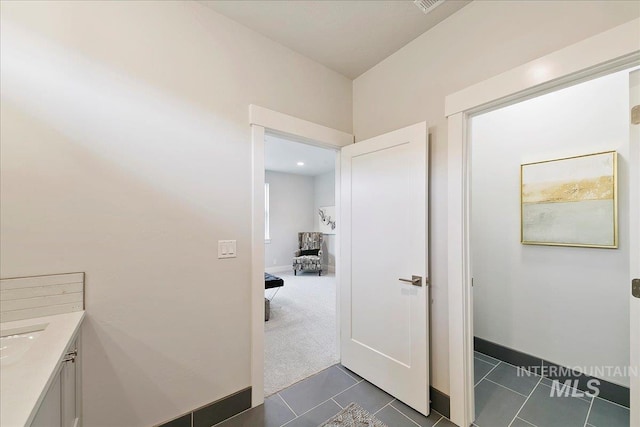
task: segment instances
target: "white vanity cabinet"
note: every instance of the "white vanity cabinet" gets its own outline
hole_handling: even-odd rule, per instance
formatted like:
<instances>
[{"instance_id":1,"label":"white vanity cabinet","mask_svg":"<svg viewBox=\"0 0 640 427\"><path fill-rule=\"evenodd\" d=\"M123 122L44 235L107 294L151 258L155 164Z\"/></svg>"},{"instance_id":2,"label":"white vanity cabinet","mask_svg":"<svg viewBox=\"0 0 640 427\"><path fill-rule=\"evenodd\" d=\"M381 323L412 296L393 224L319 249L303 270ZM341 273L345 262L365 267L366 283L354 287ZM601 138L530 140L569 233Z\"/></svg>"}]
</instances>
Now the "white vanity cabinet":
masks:
<instances>
[{"instance_id":1,"label":"white vanity cabinet","mask_svg":"<svg viewBox=\"0 0 640 427\"><path fill-rule=\"evenodd\" d=\"M61 379L59 374L58 374L49 388L41 404L31 425L31 427L61 427L62 418L61 417Z\"/></svg>"},{"instance_id":2,"label":"white vanity cabinet","mask_svg":"<svg viewBox=\"0 0 640 427\"><path fill-rule=\"evenodd\" d=\"M79 338L75 338L68 347L51 384L30 426L31 427L81 427L81 355L79 351Z\"/></svg>"}]
</instances>

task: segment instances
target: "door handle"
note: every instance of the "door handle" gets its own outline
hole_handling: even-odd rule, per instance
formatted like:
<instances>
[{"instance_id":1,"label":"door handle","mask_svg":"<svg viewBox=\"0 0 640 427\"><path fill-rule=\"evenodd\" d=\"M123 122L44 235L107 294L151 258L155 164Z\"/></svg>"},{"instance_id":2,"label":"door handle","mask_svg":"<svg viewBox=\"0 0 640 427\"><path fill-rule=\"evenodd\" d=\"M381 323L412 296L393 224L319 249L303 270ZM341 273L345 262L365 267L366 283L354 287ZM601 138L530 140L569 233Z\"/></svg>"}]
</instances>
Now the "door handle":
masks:
<instances>
[{"instance_id":1,"label":"door handle","mask_svg":"<svg viewBox=\"0 0 640 427\"><path fill-rule=\"evenodd\" d=\"M636 278L632 280L632 296L634 296L636 298L640 298L640 279L638 278Z\"/></svg>"},{"instance_id":2,"label":"door handle","mask_svg":"<svg viewBox=\"0 0 640 427\"><path fill-rule=\"evenodd\" d=\"M399 282L400 281L412 284L412 285L420 287L422 286L422 277L420 276L414 275L413 274L411 279L399 278Z\"/></svg>"}]
</instances>

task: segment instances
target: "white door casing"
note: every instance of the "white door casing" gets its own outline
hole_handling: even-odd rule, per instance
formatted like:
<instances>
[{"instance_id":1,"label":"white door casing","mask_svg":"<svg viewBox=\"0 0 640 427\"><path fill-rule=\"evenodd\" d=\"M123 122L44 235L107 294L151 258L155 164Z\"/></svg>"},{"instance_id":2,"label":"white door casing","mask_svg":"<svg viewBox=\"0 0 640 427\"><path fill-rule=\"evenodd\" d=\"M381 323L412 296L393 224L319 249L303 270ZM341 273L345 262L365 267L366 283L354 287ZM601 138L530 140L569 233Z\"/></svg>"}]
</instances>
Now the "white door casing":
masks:
<instances>
[{"instance_id":1,"label":"white door casing","mask_svg":"<svg viewBox=\"0 0 640 427\"><path fill-rule=\"evenodd\" d=\"M351 134L266 108L251 104L249 108L249 123L251 127L252 153L252 216L251 269L251 302L252 308L251 331L251 362L252 408L261 405L264 401L264 258L264 186L265 182L264 163L264 139L266 131L286 136L295 140L330 149L338 150L342 147L352 144L354 139ZM339 213L340 178L339 156L336 156L336 209ZM340 244L338 240L335 248L337 261L340 257ZM340 274L336 271L336 285L340 288ZM340 320L339 311L336 319L339 327ZM339 228L340 218L338 213L337 223ZM338 308L341 301L337 300Z\"/></svg>"},{"instance_id":2,"label":"white door casing","mask_svg":"<svg viewBox=\"0 0 640 427\"><path fill-rule=\"evenodd\" d=\"M631 162L629 169L630 177L630 186L629 190L630 200L630 262L631 270L630 279L640 279L640 124L630 124L630 145L629 149ZM640 324L640 298L634 298L631 294L630 299L630 333L631 339L630 346L631 352L630 356L631 364L630 374L631 394L630 400L631 406L630 426L640 426L640 371ZM630 73L630 107L640 105L640 69Z\"/></svg>"},{"instance_id":3,"label":"white door casing","mask_svg":"<svg viewBox=\"0 0 640 427\"><path fill-rule=\"evenodd\" d=\"M428 175L427 124L423 122L341 148L341 286L340 290L341 344L341 362L348 368L423 414L429 414L428 327L427 179ZM411 279L413 275L422 277L422 287L398 279Z\"/></svg>"}]
</instances>

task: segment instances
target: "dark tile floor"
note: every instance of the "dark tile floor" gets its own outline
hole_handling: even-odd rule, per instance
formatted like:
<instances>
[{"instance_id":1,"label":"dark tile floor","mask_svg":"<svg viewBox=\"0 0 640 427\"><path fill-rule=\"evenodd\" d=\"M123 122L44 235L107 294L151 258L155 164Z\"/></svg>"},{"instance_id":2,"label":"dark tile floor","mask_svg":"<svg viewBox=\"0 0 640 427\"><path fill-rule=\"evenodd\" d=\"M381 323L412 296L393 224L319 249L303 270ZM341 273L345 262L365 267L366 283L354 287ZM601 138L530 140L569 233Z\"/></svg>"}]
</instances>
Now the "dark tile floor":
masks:
<instances>
[{"instance_id":1,"label":"dark tile floor","mask_svg":"<svg viewBox=\"0 0 640 427\"><path fill-rule=\"evenodd\" d=\"M450 421L438 413L432 410L429 417L424 416L340 365L334 365L265 399L264 405L248 410L217 425L217 427L317 427L340 411L351 402L355 402L390 427L454 427Z\"/></svg>"},{"instance_id":2,"label":"dark tile floor","mask_svg":"<svg viewBox=\"0 0 640 427\"><path fill-rule=\"evenodd\" d=\"M474 424L479 427L629 427L629 409L600 398L551 396L551 380L532 374L528 376L519 375L516 367L476 352L474 361L475 375L475 394L476 420Z\"/></svg>"},{"instance_id":3,"label":"dark tile floor","mask_svg":"<svg viewBox=\"0 0 640 427\"><path fill-rule=\"evenodd\" d=\"M551 380L532 374L528 376L519 375L516 367L476 352L475 357L475 385L476 427L629 427L629 409L599 398L551 396ZM217 427L317 427L353 401L391 427L450 427L455 426L449 420L433 410L429 417L425 417L391 396L340 365L334 365L265 399L264 405L246 411L217 425Z\"/></svg>"}]
</instances>

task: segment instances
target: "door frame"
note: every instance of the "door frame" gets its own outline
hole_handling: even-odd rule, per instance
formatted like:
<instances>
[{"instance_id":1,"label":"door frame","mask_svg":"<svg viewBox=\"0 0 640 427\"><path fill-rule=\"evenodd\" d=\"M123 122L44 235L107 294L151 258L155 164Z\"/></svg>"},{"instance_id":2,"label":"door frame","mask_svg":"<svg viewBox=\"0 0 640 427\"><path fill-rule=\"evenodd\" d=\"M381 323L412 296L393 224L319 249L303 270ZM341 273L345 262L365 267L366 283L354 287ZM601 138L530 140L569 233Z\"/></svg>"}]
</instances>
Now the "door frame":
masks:
<instances>
[{"instance_id":1,"label":"door frame","mask_svg":"<svg viewBox=\"0 0 640 427\"><path fill-rule=\"evenodd\" d=\"M267 132L287 137L299 142L337 151L335 170L335 190L337 233L340 233L340 148L355 142L351 134L252 104L249 107L249 124L251 128L252 154L252 211L251 244L251 363L252 408L264 403L264 284L265 254L264 225L264 186L265 182L264 155L264 137ZM335 245L336 257L336 324L338 336L338 355L340 340L339 294L340 280L338 261L340 253L339 239L336 239Z\"/></svg>"},{"instance_id":2,"label":"door frame","mask_svg":"<svg viewBox=\"0 0 640 427\"><path fill-rule=\"evenodd\" d=\"M636 162L636 168L629 167L629 176L632 192L634 187L640 190L640 124L636 125L630 123L630 145L629 149L630 157L630 162ZM631 352L630 356L631 364L635 361L640 365L640 301L636 301L633 297L631 301L630 314L633 317L635 312L637 318L637 324L631 324ZM630 210L639 214L636 217L630 216L630 238L640 242L640 197L632 197L630 201ZM630 280L640 277L640 244L638 245L630 245L630 264L632 268ZM631 383L632 390L630 398L631 402L640 402L640 373ZM640 425L640 409L631 414L630 421L630 425ZM630 84L632 74L636 73L640 76L640 69L630 73ZM633 100L630 106L639 101Z\"/></svg>"},{"instance_id":3,"label":"door frame","mask_svg":"<svg viewBox=\"0 0 640 427\"><path fill-rule=\"evenodd\" d=\"M469 426L474 421L473 354L473 304L471 282L470 237L470 163L469 122L470 117L620 70L640 64L640 19L635 19L626 23L481 82L445 97L445 115L448 120L448 279L450 400L451 420L459 426Z\"/></svg>"}]
</instances>

